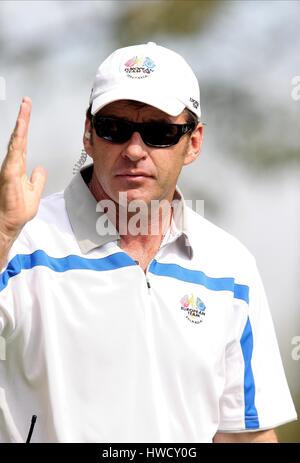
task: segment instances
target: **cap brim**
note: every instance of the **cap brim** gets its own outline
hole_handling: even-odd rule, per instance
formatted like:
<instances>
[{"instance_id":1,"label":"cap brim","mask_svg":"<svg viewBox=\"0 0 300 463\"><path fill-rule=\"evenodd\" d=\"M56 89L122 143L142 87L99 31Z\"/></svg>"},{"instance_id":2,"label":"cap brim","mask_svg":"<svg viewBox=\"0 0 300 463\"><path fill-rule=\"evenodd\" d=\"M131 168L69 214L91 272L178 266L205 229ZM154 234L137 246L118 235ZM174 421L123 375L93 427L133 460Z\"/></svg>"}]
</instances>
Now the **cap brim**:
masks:
<instances>
[{"instance_id":1,"label":"cap brim","mask_svg":"<svg viewBox=\"0 0 300 463\"><path fill-rule=\"evenodd\" d=\"M140 92L136 89L126 87L118 88L119 89L112 90L96 97L92 102L92 108L91 113L94 115L101 109L110 103L121 100L132 100L141 102L154 107L162 111L171 116L178 116L185 109L185 105L181 101L174 99L175 98L156 91L150 94L144 89Z\"/></svg>"}]
</instances>

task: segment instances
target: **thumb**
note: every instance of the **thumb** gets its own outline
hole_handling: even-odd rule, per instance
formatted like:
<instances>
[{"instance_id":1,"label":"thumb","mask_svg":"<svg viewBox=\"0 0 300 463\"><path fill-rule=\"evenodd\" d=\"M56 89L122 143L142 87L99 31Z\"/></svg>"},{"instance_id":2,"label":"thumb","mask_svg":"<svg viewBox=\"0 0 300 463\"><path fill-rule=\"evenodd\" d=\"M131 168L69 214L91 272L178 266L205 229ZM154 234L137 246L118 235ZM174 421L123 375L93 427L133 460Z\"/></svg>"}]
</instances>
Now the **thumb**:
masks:
<instances>
[{"instance_id":1,"label":"thumb","mask_svg":"<svg viewBox=\"0 0 300 463\"><path fill-rule=\"evenodd\" d=\"M37 166L39 167L34 168L33 172L32 172L30 180L32 184L34 190L39 197L41 197L43 191L46 183L47 177L47 171L41 166Z\"/></svg>"}]
</instances>

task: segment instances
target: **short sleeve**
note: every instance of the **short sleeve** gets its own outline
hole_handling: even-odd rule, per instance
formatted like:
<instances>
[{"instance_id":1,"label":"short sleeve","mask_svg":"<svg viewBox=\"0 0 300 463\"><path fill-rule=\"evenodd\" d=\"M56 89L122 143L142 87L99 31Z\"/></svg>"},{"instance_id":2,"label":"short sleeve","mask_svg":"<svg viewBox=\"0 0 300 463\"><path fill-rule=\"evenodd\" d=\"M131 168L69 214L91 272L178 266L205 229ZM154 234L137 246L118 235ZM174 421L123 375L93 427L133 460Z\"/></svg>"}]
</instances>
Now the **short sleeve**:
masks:
<instances>
[{"instance_id":1,"label":"short sleeve","mask_svg":"<svg viewBox=\"0 0 300 463\"><path fill-rule=\"evenodd\" d=\"M237 312L240 318L237 322L238 327L235 338L230 340L226 347L225 358L225 384L223 393L220 400L220 408L219 431L226 432L236 432L261 430L273 428L290 421L296 420L297 416L287 383L281 359L273 323L263 285L254 260L245 283L248 287L249 291L248 301L236 301L238 308Z\"/></svg>"}]
</instances>

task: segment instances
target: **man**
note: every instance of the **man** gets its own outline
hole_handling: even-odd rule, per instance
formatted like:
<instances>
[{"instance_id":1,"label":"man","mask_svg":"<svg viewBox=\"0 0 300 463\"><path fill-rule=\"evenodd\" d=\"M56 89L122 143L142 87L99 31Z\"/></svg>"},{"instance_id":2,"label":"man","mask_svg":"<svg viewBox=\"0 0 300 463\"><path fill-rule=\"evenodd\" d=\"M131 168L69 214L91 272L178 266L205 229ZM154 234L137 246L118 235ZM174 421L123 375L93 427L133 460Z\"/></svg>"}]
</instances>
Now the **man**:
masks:
<instances>
[{"instance_id":1,"label":"man","mask_svg":"<svg viewBox=\"0 0 300 463\"><path fill-rule=\"evenodd\" d=\"M152 43L118 49L100 65L91 94L84 132L84 148L94 162L76 175L65 191L39 201L47 176L41 166L34 170L29 181L26 175L26 149L31 106L30 99L24 98L0 174L0 233L1 255L0 306L0 333L3 339L0 378L0 442L25 442L32 414L38 415L31 442L277 442L274 426L296 419L296 415L285 378L269 311L254 259L238 241L188 208L176 184L182 167L196 160L202 144L203 126L200 120L200 96L198 82L191 68L178 53Z\"/></svg>"}]
</instances>

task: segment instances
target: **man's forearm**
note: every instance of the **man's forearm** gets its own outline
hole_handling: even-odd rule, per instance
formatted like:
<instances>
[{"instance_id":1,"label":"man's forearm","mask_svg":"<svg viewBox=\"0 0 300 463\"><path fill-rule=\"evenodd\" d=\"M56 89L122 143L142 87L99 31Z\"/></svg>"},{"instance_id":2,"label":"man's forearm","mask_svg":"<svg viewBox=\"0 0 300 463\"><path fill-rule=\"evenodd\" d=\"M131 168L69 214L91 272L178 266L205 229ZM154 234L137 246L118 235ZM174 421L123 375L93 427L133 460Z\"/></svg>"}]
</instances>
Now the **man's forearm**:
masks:
<instances>
[{"instance_id":1,"label":"man's forearm","mask_svg":"<svg viewBox=\"0 0 300 463\"><path fill-rule=\"evenodd\" d=\"M220 432L215 435L214 439L214 443L278 443L278 439L274 430L270 428L270 430L254 432L234 433L224 433Z\"/></svg>"}]
</instances>

